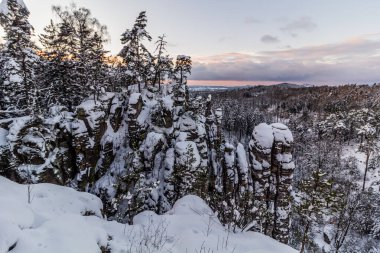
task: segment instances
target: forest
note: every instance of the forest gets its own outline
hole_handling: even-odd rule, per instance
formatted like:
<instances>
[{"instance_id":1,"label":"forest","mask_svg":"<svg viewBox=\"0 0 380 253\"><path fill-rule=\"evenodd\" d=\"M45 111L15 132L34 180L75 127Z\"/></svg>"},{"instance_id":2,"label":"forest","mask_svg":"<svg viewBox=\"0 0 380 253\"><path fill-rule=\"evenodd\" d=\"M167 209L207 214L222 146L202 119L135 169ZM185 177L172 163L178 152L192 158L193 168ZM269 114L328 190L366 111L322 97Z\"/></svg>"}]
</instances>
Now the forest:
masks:
<instances>
[{"instance_id":1,"label":"forest","mask_svg":"<svg viewBox=\"0 0 380 253\"><path fill-rule=\"evenodd\" d=\"M205 236L211 241L203 241L194 235L200 247L189 252L255 252L254 243L259 232L281 243L268 241L267 252L380 252L380 85L303 86L265 85L204 91L191 89L187 83L192 71L192 58L186 55L170 56L165 34L154 39L147 30L148 16L143 10L121 36L122 47L118 55L112 55L104 49L108 38L107 27L94 18L89 9L72 5L68 7L53 6L55 19L47 24L42 34L35 35L29 20L29 10L21 0L8 0L1 5L0 22L5 34L0 49L0 187L0 209L21 198L34 213L34 221L24 227L19 219L8 215L19 208L0 210L0 221L7 225L0 232L0 252L24 252L29 242L21 234L26 229L37 229L63 207L58 207L49 213L38 204L53 191L64 204L67 199L81 207L80 216L102 218L92 222L91 233L100 227L106 231L93 236L97 239L93 249L83 246L84 252L186 252L193 242L179 242L167 235L173 229L159 217L171 216L172 223L192 226L184 221L177 221L175 215L188 215L192 219L203 218L199 226L206 226ZM147 229L128 239L115 232L117 228L132 234L134 225ZM50 184L72 189L78 192L54 188ZM10 227L17 223L19 228Z\"/></svg>"}]
</instances>

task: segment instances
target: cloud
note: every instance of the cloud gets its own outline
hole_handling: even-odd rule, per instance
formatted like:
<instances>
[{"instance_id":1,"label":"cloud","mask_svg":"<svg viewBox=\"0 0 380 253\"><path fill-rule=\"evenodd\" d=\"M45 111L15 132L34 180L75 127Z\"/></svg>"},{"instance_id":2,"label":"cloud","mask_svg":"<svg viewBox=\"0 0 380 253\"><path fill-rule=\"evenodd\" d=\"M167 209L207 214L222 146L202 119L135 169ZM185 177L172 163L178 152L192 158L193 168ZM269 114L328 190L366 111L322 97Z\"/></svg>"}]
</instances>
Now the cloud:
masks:
<instances>
[{"instance_id":1,"label":"cloud","mask_svg":"<svg viewBox=\"0 0 380 253\"><path fill-rule=\"evenodd\" d=\"M233 53L229 53L206 57L197 57L193 59L193 74L191 79L196 80L231 80L244 81L303 82L335 84L350 83L371 83L380 81L380 72L377 70L380 65L380 38L372 39L366 36L351 39L338 43L291 49L258 52L251 54Z\"/></svg>"},{"instance_id":2,"label":"cloud","mask_svg":"<svg viewBox=\"0 0 380 253\"><path fill-rule=\"evenodd\" d=\"M280 42L278 38L274 36L270 35L267 34L267 35L262 36L260 40L262 41L260 42L267 43L276 43Z\"/></svg>"},{"instance_id":3,"label":"cloud","mask_svg":"<svg viewBox=\"0 0 380 253\"><path fill-rule=\"evenodd\" d=\"M220 37L217 41L217 42L222 43L230 40L234 37L230 36L222 36L224 37Z\"/></svg>"},{"instance_id":4,"label":"cloud","mask_svg":"<svg viewBox=\"0 0 380 253\"><path fill-rule=\"evenodd\" d=\"M305 16L300 18L287 23L287 24L279 29L289 34L294 37L297 37L299 32L310 32L314 31L317 27L317 25L313 22L311 18L307 16Z\"/></svg>"},{"instance_id":5,"label":"cloud","mask_svg":"<svg viewBox=\"0 0 380 253\"><path fill-rule=\"evenodd\" d=\"M169 47L178 47L178 44L174 43L172 43L168 42L167 45Z\"/></svg>"},{"instance_id":6,"label":"cloud","mask_svg":"<svg viewBox=\"0 0 380 253\"><path fill-rule=\"evenodd\" d=\"M256 24L261 23L261 21L255 18L251 17L247 17L245 18L244 19L244 23L247 24Z\"/></svg>"}]
</instances>

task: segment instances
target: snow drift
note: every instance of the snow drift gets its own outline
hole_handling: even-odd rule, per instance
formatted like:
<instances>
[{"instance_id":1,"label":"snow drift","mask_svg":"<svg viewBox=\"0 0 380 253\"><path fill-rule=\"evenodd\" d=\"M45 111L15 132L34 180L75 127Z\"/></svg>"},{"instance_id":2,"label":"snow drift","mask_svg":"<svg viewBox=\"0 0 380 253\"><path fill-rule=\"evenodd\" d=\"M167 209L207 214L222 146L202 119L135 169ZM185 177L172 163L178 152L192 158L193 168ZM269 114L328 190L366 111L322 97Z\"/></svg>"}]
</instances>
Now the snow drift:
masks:
<instances>
[{"instance_id":1,"label":"snow drift","mask_svg":"<svg viewBox=\"0 0 380 253\"><path fill-rule=\"evenodd\" d=\"M158 215L150 211L143 212L134 217L133 225L127 225L107 220L102 217L102 204L99 198L90 194L76 191L70 188L49 184L20 185L0 176L0 253L10 252L15 253L79 253L87 253L110 252L114 253L143 252L210 252L253 252L268 253L279 252L284 253L297 251L261 234L252 232L232 233L225 229L211 210L199 197L189 195L177 201L172 210L162 215Z\"/></svg>"}]
</instances>

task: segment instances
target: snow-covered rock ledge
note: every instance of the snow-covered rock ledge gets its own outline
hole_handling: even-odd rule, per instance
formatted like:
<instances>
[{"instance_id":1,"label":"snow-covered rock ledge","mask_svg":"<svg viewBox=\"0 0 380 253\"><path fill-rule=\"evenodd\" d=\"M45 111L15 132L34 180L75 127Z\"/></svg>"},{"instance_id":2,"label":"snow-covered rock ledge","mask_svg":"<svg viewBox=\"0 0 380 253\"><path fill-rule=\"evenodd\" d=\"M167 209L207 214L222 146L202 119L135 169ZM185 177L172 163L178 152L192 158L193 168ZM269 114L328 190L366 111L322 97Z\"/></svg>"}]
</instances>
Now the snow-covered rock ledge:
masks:
<instances>
[{"instance_id":1,"label":"snow-covered rock ledge","mask_svg":"<svg viewBox=\"0 0 380 253\"><path fill-rule=\"evenodd\" d=\"M261 234L252 232L232 233L226 230L203 200L195 196L187 196L179 200L170 211L163 215L157 215L148 210L134 217L134 225L121 224L114 221L108 221L102 217L102 204L99 198L90 194L76 191L70 188L50 184L20 185L0 176L0 253L97 253L104 252L121 253L144 252L167 252L180 253L211 252L242 253L246 252L275 253L297 252L295 250Z\"/></svg>"}]
</instances>

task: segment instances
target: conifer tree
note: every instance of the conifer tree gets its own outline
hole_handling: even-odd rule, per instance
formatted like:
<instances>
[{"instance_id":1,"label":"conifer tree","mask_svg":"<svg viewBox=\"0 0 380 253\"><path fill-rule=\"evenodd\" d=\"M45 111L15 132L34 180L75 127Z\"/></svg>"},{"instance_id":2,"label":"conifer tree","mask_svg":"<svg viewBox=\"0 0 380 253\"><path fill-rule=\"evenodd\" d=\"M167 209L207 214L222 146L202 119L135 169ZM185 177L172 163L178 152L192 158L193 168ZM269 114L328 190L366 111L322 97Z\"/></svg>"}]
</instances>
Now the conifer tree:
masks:
<instances>
[{"instance_id":1,"label":"conifer tree","mask_svg":"<svg viewBox=\"0 0 380 253\"><path fill-rule=\"evenodd\" d=\"M172 204L180 198L188 194L194 193L194 184L197 179L197 167L200 163L197 163L196 154L195 155L196 150L195 143L188 142L190 143L181 142L179 145L177 142L175 153L175 160L174 169L170 179L169 180L173 187L173 192L167 195Z\"/></svg>"},{"instance_id":2,"label":"conifer tree","mask_svg":"<svg viewBox=\"0 0 380 253\"><path fill-rule=\"evenodd\" d=\"M83 8L76 8L74 6L70 15L73 22L73 29L75 32L77 42L75 50L73 52L74 59L76 62L76 70L78 74L78 78L77 82L81 85L82 89L86 90L99 80L99 76L93 76L94 72L94 67L100 71L99 63L101 63L106 52L103 48L103 44L106 40L107 30L105 26L100 25L99 21L95 18L91 17L91 13L89 9ZM93 66L95 63L98 67Z\"/></svg>"},{"instance_id":3,"label":"conifer tree","mask_svg":"<svg viewBox=\"0 0 380 253\"><path fill-rule=\"evenodd\" d=\"M182 84L187 82L187 76L191 74L191 70L192 62L190 57L188 56L182 55L178 55L176 61L176 63L174 71L175 79L179 81L178 82Z\"/></svg>"},{"instance_id":4,"label":"conifer tree","mask_svg":"<svg viewBox=\"0 0 380 253\"><path fill-rule=\"evenodd\" d=\"M89 58L88 65L90 66L89 71L89 78L90 76L93 83L92 88L94 92L94 97L96 101L100 94L105 92L108 87L107 78L107 73L105 61L105 54L108 52L104 49L103 45L105 41L96 31L93 36L90 40L92 50L89 53Z\"/></svg>"},{"instance_id":5,"label":"conifer tree","mask_svg":"<svg viewBox=\"0 0 380 253\"><path fill-rule=\"evenodd\" d=\"M311 178L308 180L304 180L300 182L299 190L296 203L294 208L297 214L300 215L304 225L304 229L301 241L301 248L300 253L305 252L306 246L310 239L309 235L312 227L312 224L316 222L318 216L322 215L329 208L333 207L334 202L337 202L337 193L332 190L332 184L331 180L324 179L325 175L327 175L318 169L313 172Z\"/></svg>"},{"instance_id":6,"label":"conifer tree","mask_svg":"<svg viewBox=\"0 0 380 253\"><path fill-rule=\"evenodd\" d=\"M39 87L37 87L36 74L36 68L39 62L39 58L36 53L36 47L31 40L33 29L28 20L29 12L25 5L21 4L16 0L7 0L7 9L0 14L0 22L4 29L5 33L4 39L5 44L1 51L0 58L1 75L0 82L0 88L3 94L0 103L1 110L12 115L34 115L39 113L38 97Z\"/></svg>"},{"instance_id":7,"label":"conifer tree","mask_svg":"<svg viewBox=\"0 0 380 253\"><path fill-rule=\"evenodd\" d=\"M71 112L73 109L73 100L70 95L74 93L73 89L75 81L74 74L72 71L73 63L70 59L70 36L72 33L71 29L67 23L55 24L52 20L49 25L44 28L44 34L40 35L40 41L44 48L43 55L45 60L44 65L44 71L40 77L45 89L49 91L46 103L48 106L55 105L66 105Z\"/></svg>"},{"instance_id":8,"label":"conifer tree","mask_svg":"<svg viewBox=\"0 0 380 253\"><path fill-rule=\"evenodd\" d=\"M146 48L142 43L145 40L151 41L153 39L146 30L147 22L146 12L142 11L137 18L132 29L127 29L122 35L121 41L124 46L119 55L119 56L123 58L125 64L124 71L125 76L126 74L126 79L129 84L138 84L139 92L141 92L141 83L147 84L149 77L151 68L152 60L152 56Z\"/></svg>"},{"instance_id":9,"label":"conifer tree","mask_svg":"<svg viewBox=\"0 0 380 253\"><path fill-rule=\"evenodd\" d=\"M156 62L154 68L155 73L154 77L153 84L154 85L158 84L159 88L160 91L161 89L161 85L167 75L169 77L172 71L173 65L172 57L171 59L168 55L165 55L166 51L167 42L165 40L165 35L161 35L156 42L157 47L156 48L157 55L155 56L156 60Z\"/></svg>"},{"instance_id":10,"label":"conifer tree","mask_svg":"<svg viewBox=\"0 0 380 253\"><path fill-rule=\"evenodd\" d=\"M58 101L64 105L69 107L69 110L73 110L73 106L78 105L86 97L90 95L90 90L92 90L94 95L98 95L101 91L106 89L106 70L104 60L106 52L103 45L107 40L107 28L99 23L97 19L92 17L90 10L83 8L77 8L74 4L69 8L63 9L58 6L53 6L53 11L57 14L58 18L57 24L52 22L45 29L45 34L40 36L41 43L44 45L44 54L47 55L48 63L49 68L44 79L48 86L51 86Z\"/></svg>"}]
</instances>

